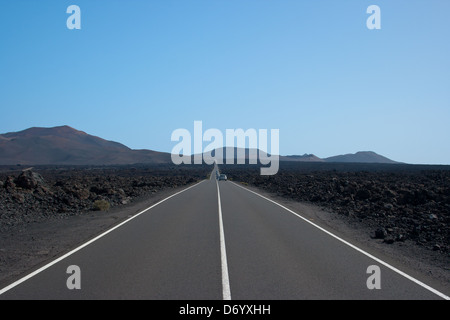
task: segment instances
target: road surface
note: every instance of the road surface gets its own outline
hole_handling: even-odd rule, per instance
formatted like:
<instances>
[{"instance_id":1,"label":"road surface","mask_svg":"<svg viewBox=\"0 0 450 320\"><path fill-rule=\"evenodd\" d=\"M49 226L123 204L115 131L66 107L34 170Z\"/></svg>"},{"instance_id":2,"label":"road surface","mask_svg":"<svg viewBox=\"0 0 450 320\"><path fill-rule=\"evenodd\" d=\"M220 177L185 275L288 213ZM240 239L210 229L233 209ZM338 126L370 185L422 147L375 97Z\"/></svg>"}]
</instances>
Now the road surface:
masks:
<instances>
[{"instance_id":1,"label":"road surface","mask_svg":"<svg viewBox=\"0 0 450 320\"><path fill-rule=\"evenodd\" d=\"M265 299L269 300L288 299L443 299L447 296L313 224L299 215L231 181L216 181L214 171L210 178L177 193L101 235L4 288L0 289L0 299L206 299L220 300ZM369 266L379 266L379 273L366 273ZM68 277L71 284L78 283L82 289L68 289ZM67 273L69 266L79 266L79 272ZM370 284L380 284L381 289L368 289L368 277Z\"/></svg>"}]
</instances>

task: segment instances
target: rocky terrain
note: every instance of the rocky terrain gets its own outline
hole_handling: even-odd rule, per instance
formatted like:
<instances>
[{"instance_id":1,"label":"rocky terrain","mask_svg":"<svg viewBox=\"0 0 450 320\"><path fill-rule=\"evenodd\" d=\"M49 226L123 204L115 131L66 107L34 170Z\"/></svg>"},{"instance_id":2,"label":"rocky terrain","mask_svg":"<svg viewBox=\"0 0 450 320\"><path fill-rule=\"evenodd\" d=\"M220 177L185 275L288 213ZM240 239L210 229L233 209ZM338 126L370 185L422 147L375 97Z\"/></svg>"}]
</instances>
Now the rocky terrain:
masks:
<instances>
[{"instance_id":1,"label":"rocky terrain","mask_svg":"<svg viewBox=\"0 0 450 320\"><path fill-rule=\"evenodd\" d=\"M274 176L260 176L258 168L250 166L221 166L221 170L234 180L243 182L289 199L317 204L329 211L346 217L350 220L365 225L373 238L381 239L387 244L409 240L422 247L448 255L450 247L449 239L450 233L450 171L448 167L424 167L397 165L365 165L360 168L353 165L327 165L297 164L282 164L279 173Z\"/></svg>"},{"instance_id":2,"label":"rocky terrain","mask_svg":"<svg viewBox=\"0 0 450 320\"><path fill-rule=\"evenodd\" d=\"M0 168L0 231L4 232L10 228L21 224L44 220L49 217L63 217L82 214L90 211L103 210L113 207L127 204L137 197L154 194L165 189L175 188L193 183L206 177L211 168L204 166L176 167L172 165L153 165L149 166L99 167L40 167L22 170L8 167Z\"/></svg>"}]
</instances>

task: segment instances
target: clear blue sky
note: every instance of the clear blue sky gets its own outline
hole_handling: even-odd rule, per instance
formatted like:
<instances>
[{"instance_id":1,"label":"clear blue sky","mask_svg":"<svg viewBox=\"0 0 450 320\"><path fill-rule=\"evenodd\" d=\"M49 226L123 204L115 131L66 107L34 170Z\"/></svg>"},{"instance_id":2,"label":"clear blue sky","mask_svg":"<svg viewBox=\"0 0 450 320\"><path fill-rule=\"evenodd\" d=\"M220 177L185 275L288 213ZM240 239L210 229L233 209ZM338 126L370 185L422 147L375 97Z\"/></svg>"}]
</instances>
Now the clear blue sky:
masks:
<instances>
[{"instance_id":1,"label":"clear blue sky","mask_svg":"<svg viewBox=\"0 0 450 320\"><path fill-rule=\"evenodd\" d=\"M66 124L83 131L139 149L143 148L169 152L176 143L170 141L171 132L179 127L193 130L193 120L202 120L204 128L280 129L280 154L313 153L320 157L371 150L398 161L413 163L450 163L450 1L446 0L370 0L309 0L160 0L70 1L0 0L0 133L18 131L34 126L56 126ZM381 30L366 29L367 6L375 4L381 7ZM81 30L68 30L66 9L71 3L81 7Z\"/></svg>"}]
</instances>

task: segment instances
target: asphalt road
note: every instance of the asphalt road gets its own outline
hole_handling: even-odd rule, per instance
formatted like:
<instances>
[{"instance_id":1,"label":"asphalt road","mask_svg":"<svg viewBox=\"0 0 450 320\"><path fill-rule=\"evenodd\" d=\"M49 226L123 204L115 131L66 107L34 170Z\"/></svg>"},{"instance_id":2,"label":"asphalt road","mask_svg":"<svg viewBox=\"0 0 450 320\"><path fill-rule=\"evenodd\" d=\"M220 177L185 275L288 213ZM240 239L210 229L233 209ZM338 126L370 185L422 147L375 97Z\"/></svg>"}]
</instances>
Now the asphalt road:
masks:
<instances>
[{"instance_id":1,"label":"asphalt road","mask_svg":"<svg viewBox=\"0 0 450 320\"><path fill-rule=\"evenodd\" d=\"M0 289L0 299L211 299L215 300L228 299L238 300L246 299L442 299L446 296L332 235L303 219L295 213L230 181L216 181L214 172L211 178L178 193L78 248L5 288ZM73 265L80 267L80 289L68 290L67 281L71 274L67 274L67 268ZM379 267L381 289L369 289L367 268L374 265Z\"/></svg>"}]
</instances>

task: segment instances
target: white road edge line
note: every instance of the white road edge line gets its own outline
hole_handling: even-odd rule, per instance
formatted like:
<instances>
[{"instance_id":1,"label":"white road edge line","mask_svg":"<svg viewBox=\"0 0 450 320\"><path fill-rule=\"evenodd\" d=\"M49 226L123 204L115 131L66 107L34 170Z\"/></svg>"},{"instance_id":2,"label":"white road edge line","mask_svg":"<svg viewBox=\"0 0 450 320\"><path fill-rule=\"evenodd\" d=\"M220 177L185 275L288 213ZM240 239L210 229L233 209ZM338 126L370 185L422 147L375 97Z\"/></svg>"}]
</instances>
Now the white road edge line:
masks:
<instances>
[{"instance_id":1,"label":"white road edge line","mask_svg":"<svg viewBox=\"0 0 450 320\"><path fill-rule=\"evenodd\" d=\"M224 231L221 204L220 191L218 181L216 180L217 189L218 195L218 209L219 213L220 235L221 261L222 277L222 284L223 300L231 300L231 293L229 279L226 249Z\"/></svg>"},{"instance_id":2,"label":"white road edge line","mask_svg":"<svg viewBox=\"0 0 450 320\"><path fill-rule=\"evenodd\" d=\"M84 248L103 237L139 216L171 198L176 196L200 184L206 180L202 180L194 185L180 191L162 200L140 212L119 224L101 234L69 252L31 273L18 280L4 288L0 290L0 295L1 295L33 277L40 273L59 262L63 260Z\"/></svg>"},{"instance_id":3,"label":"white road edge line","mask_svg":"<svg viewBox=\"0 0 450 320\"><path fill-rule=\"evenodd\" d=\"M273 203L289 212L308 223L343 243L363 254L379 263L397 273L422 287L446 300L450 300L450 297L444 294L420 281L400 270L378 258L370 254L356 246L341 238L321 227L312 222L286 207L268 198L242 186L232 181L233 184L266 200Z\"/></svg>"}]
</instances>

